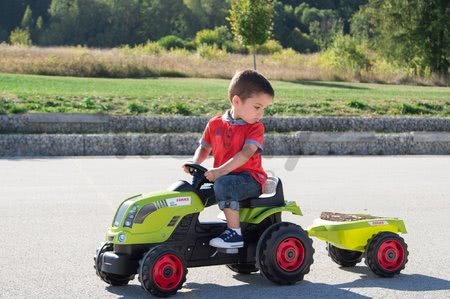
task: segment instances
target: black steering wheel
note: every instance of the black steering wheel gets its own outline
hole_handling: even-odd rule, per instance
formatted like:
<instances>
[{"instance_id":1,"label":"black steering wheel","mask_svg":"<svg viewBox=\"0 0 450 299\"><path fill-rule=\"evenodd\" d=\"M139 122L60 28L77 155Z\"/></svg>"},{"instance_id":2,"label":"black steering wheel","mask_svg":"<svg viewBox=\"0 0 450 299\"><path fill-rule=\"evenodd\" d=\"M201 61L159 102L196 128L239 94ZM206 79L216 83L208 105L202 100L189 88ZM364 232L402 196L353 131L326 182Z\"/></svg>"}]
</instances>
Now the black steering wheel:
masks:
<instances>
[{"instance_id":1,"label":"black steering wheel","mask_svg":"<svg viewBox=\"0 0 450 299\"><path fill-rule=\"evenodd\" d=\"M190 173L194 178L194 182L193 187L196 189L200 189L201 186L206 183L212 183L206 178L204 174L208 171L208 169L198 164L190 162L185 162L184 166L188 167Z\"/></svg>"}]
</instances>

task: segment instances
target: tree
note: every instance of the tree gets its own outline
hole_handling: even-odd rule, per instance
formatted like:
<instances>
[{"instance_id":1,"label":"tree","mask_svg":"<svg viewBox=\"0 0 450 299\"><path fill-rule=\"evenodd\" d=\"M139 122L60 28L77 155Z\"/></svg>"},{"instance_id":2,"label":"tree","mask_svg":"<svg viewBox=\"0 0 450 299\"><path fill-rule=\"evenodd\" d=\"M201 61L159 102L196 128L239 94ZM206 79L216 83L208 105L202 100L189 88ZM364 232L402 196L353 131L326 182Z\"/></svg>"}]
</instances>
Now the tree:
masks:
<instances>
[{"instance_id":1,"label":"tree","mask_svg":"<svg viewBox=\"0 0 450 299\"><path fill-rule=\"evenodd\" d=\"M256 45L260 45L266 42L270 36L272 28L273 10L274 10L272 2L268 0L237 0L232 3L229 20L231 25L232 31L238 40L245 45L252 47L254 67L256 71Z\"/></svg>"},{"instance_id":2,"label":"tree","mask_svg":"<svg viewBox=\"0 0 450 299\"><path fill-rule=\"evenodd\" d=\"M311 13L306 10L304 11L308 14L304 17L308 20L308 16L313 22L309 23L309 27L310 35L314 40L320 47L322 49L326 49L333 41L335 37L343 32L343 24L342 20L338 18L337 14L331 10L319 10L317 16L320 19L317 22L315 13Z\"/></svg>"},{"instance_id":3,"label":"tree","mask_svg":"<svg viewBox=\"0 0 450 299\"><path fill-rule=\"evenodd\" d=\"M24 29L28 29L29 31L33 28L34 22L32 15L32 11L29 5L27 5L26 9L23 16L21 23L21 27Z\"/></svg>"},{"instance_id":4,"label":"tree","mask_svg":"<svg viewBox=\"0 0 450 299\"><path fill-rule=\"evenodd\" d=\"M104 44L104 40L99 37L104 37L105 33L108 29L109 11L108 6L104 1L81 0L52 0L49 12L51 17L50 24L46 29L41 40L43 44L50 45L77 45L100 46Z\"/></svg>"},{"instance_id":5,"label":"tree","mask_svg":"<svg viewBox=\"0 0 450 299\"><path fill-rule=\"evenodd\" d=\"M0 0L0 26L6 31L8 35L14 29L20 26L20 23L23 17L26 6L25 0Z\"/></svg>"},{"instance_id":6,"label":"tree","mask_svg":"<svg viewBox=\"0 0 450 299\"><path fill-rule=\"evenodd\" d=\"M182 38L186 38L191 33L192 19L191 17L192 13L185 5L182 0L141 0L142 4L141 14L143 14L142 27L143 33L146 35L147 39L157 40L167 35L175 35Z\"/></svg>"},{"instance_id":7,"label":"tree","mask_svg":"<svg viewBox=\"0 0 450 299\"><path fill-rule=\"evenodd\" d=\"M227 14L230 7L230 1L228 0L225 1L221 0L183 0L183 2L190 10L196 18L199 26L197 29L209 28L213 28L219 26L225 25L226 19Z\"/></svg>"},{"instance_id":8,"label":"tree","mask_svg":"<svg viewBox=\"0 0 450 299\"><path fill-rule=\"evenodd\" d=\"M367 16L375 34L374 42L375 46L384 56L390 60L402 63L415 70L416 75L422 75L427 74L429 70L434 73L444 76L448 75L450 51L450 4L448 0L411 0L407 1L401 0L370 0L367 6L363 7L364 14Z\"/></svg>"},{"instance_id":9,"label":"tree","mask_svg":"<svg viewBox=\"0 0 450 299\"><path fill-rule=\"evenodd\" d=\"M355 39L361 43L364 43L368 41L372 38L373 38L373 34L371 26L366 16L363 12L362 10L361 10L357 12L351 17L350 26L350 32L351 34Z\"/></svg>"}]
</instances>

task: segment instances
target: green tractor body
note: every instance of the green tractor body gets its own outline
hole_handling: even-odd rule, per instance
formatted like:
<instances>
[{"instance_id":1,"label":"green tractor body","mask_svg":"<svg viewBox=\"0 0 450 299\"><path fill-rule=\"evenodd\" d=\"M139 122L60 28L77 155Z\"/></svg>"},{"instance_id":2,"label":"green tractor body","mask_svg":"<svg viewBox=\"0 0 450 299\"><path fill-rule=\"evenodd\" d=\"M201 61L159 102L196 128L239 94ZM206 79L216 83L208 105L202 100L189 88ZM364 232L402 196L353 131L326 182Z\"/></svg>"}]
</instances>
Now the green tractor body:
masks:
<instances>
[{"instance_id":1,"label":"green tractor body","mask_svg":"<svg viewBox=\"0 0 450 299\"><path fill-rule=\"evenodd\" d=\"M204 210L204 206L200 198L195 192L165 191L156 193L142 194L131 197L122 202L114 217L113 222L106 235L106 241L119 245L147 244L151 243L153 244L162 243L168 240L181 220L186 216L202 212ZM277 207L266 207L244 208L240 208L240 219L241 223L259 224L265 219L275 214L283 212L290 212L297 215L302 215L301 211L295 202L289 202L284 205Z\"/></svg>"}]
</instances>

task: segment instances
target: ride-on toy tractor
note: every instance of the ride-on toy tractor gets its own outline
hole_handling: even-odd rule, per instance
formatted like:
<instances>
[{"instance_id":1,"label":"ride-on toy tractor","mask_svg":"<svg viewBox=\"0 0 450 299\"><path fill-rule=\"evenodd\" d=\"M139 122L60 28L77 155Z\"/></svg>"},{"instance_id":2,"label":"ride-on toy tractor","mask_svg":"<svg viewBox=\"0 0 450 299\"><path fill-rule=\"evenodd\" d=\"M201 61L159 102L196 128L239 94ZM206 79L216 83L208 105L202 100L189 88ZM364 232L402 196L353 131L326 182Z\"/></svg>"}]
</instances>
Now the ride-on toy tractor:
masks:
<instances>
[{"instance_id":1,"label":"ride-on toy tractor","mask_svg":"<svg viewBox=\"0 0 450 299\"><path fill-rule=\"evenodd\" d=\"M282 221L281 212L290 212L296 215L302 215L300 209L295 202L285 202L281 181L277 178L269 178L272 188L258 198L246 200L240 203L240 218L245 247L237 249L222 249L209 246L209 241L223 232L226 228L226 222L199 222L199 213L206 207L215 202L214 195L211 188L208 192L201 186L209 183L203 174L208 170L198 164L186 164L195 178L193 185L183 180L176 182L166 191L142 195L137 195L127 199L120 205L106 236L106 241L97 249L94 266L99 277L105 282L114 286L126 285L137 274L142 287L155 296L170 296L177 292L186 280L187 268L192 267L216 265L224 265L236 272L246 274L258 271L269 280L277 284L293 284L303 279L304 275L308 273L313 262L313 252L312 241L304 230L298 225Z\"/></svg>"}]
</instances>

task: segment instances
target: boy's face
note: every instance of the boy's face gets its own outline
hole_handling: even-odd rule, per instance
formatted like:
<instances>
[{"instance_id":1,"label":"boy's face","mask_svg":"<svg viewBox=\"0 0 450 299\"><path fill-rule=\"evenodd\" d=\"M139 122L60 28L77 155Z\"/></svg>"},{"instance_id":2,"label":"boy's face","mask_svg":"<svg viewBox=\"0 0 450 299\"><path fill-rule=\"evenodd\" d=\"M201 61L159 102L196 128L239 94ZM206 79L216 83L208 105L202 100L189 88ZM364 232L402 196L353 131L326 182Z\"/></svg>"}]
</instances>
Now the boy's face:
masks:
<instances>
[{"instance_id":1,"label":"boy's face","mask_svg":"<svg viewBox=\"0 0 450 299\"><path fill-rule=\"evenodd\" d=\"M232 97L232 104L235 118L239 118L250 124L253 124L261 120L264 114L264 110L271 105L273 100L272 96L264 93L257 93L243 101L237 96Z\"/></svg>"}]
</instances>

